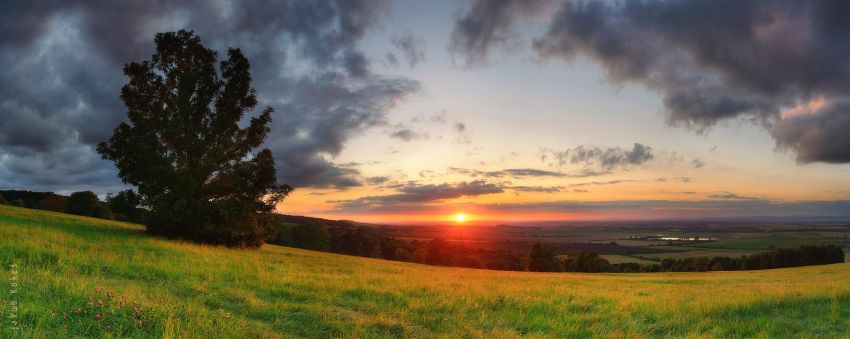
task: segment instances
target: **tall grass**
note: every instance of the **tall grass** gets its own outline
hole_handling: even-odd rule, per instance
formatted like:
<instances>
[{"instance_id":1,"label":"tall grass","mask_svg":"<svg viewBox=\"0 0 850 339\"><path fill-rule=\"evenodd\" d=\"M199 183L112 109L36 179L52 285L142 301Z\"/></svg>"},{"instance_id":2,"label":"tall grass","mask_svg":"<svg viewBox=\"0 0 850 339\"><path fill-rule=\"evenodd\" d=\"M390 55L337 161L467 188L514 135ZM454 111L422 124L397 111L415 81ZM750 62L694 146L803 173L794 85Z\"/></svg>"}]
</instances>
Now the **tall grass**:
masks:
<instances>
[{"instance_id":1,"label":"tall grass","mask_svg":"<svg viewBox=\"0 0 850 339\"><path fill-rule=\"evenodd\" d=\"M2 283L8 283L11 263L18 265L18 295L0 292L1 337L194 337L211 338L256 337L585 337L589 336L644 337L672 336L679 337L797 336L834 337L850 335L850 264L758 271L691 273L609 274L503 272L427 266L307 251L268 245L257 251L239 251L147 237L138 225L4 206L0 206L0 258ZM20 330L11 329L8 318L13 313L8 304L14 300L21 306L15 314L21 322Z\"/></svg>"}]
</instances>

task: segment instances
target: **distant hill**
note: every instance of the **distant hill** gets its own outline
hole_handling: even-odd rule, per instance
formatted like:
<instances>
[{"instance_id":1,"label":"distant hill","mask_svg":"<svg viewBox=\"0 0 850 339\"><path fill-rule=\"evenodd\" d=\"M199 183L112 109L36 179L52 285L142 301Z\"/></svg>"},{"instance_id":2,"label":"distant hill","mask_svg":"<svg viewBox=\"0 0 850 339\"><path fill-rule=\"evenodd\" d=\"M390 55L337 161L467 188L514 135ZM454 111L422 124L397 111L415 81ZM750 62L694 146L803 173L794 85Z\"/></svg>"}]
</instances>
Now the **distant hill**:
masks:
<instances>
[{"instance_id":1,"label":"distant hill","mask_svg":"<svg viewBox=\"0 0 850 339\"><path fill-rule=\"evenodd\" d=\"M379 227L382 225L378 225L347 220L335 220L313 217L280 214L276 214L276 218L286 223L302 224L312 222L322 223L330 227L346 228L369 227Z\"/></svg>"}]
</instances>

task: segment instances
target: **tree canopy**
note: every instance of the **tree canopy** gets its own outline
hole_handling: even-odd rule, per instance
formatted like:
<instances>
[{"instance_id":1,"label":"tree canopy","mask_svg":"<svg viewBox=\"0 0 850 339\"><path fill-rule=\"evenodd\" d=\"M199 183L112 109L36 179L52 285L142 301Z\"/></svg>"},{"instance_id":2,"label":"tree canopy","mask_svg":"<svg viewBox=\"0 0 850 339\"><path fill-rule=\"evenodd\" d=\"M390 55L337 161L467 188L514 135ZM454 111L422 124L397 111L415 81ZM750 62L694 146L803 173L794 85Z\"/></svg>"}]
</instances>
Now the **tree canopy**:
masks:
<instances>
[{"instance_id":1,"label":"tree canopy","mask_svg":"<svg viewBox=\"0 0 850 339\"><path fill-rule=\"evenodd\" d=\"M145 222L148 231L156 235L235 247L255 247L261 245L270 234L273 226L268 214L293 190L290 186L277 184L273 157L270 150L260 148L268 133L273 110L270 106L246 122L242 118L257 105L255 90L251 86L250 64L238 48L229 48L226 59L216 68L217 53L203 46L200 38L192 32L181 31L155 34L155 51L150 60L125 64L123 70L129 80L121 91L121 97L127 109L128 122L122 123L115 129L112 137L98 146L98 152L106 159L114 161L123 181L137 187L137 192L150 211Z\"/></svg>"}]
</instances>

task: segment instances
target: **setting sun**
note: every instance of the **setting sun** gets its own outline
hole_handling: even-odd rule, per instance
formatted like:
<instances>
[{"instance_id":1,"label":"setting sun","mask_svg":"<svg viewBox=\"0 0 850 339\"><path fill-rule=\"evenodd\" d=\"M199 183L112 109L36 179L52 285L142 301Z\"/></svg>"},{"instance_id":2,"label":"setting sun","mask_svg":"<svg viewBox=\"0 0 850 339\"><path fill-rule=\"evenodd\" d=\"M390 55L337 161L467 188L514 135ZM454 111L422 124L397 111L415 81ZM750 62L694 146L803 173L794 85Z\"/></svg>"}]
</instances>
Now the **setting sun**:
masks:
<instances>
[{"instance_id":1,"label":"setting sun","mask_svg":"<svg viewBox=\"0 0 850 339\"><path fill-rule=\"evenodd\" d=\"M454 218L455 222L460 223L462 223L466 221L466 215L463 213L456 213L454 216Z\"/></svg>"}]
</instances>

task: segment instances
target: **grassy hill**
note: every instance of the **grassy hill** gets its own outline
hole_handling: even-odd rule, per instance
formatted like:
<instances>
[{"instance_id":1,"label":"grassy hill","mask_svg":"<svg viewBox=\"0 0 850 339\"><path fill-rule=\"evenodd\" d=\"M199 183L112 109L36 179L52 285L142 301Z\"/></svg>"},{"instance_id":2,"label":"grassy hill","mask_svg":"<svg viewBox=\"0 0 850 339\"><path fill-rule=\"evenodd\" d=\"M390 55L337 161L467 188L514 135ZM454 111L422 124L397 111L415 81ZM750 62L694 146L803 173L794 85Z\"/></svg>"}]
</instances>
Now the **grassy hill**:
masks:
<instances>
[{"instance_id":1,"label":"grassy hill","mask_svg":"<svg viewBox=\"0 0 850 339\"><path fill-rule=\"evenodd\" d=\"M527 335L541 337L624 336L635 337L675 336L712 337L757 336L798 336L833 337L850 335L850 264L842 264L762 271L695 273L606 274L556 274L490 271L429 266L344 256L267 245L258 251L241 251L156 239L144 235L141 226L0 205L0 284L0 337L22 336L52 338L80 336L109 337L389 337L511 337ZM10 294L11 264L18 264L17 294ZM11 329L10 317L16 315L21 322L20 330ZM12 301L21 305L17 314L10 309Z\"/></svg>"}]
</instances>

